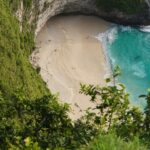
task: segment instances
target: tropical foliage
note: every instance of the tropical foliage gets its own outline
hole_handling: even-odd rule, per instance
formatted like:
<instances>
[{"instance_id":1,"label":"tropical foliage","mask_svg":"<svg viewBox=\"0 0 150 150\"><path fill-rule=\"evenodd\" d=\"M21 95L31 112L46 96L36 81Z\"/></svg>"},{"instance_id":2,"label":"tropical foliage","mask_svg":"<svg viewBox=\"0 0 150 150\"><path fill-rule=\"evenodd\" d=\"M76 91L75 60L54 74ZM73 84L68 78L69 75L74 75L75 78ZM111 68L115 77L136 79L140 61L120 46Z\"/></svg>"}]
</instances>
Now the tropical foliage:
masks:
<instances>
[{"instance_id":1,"label":"tropical foliage","mask_svg":"<svg viewBox=\"0 0 150 150\"><path fill-rule=\"evenodd\" d=\"M139 107L131 107L129 101L129 95L125 92L125 88L124 85L120 84L112 84L112 85L108 85L105 87L96 86L90 85L81 85L81 92L91 97L91 101L96 105L95 111L96 109L96 113L91 112L92 119L94 119L94 121L101 129L106 130L114 129L115 128L119 136L121 136L128 139L128 138L132 138L134 136L143 132L143 122L144 118L142 112L137 108ZM111 80L110 79L106 79L106 81L110 84Z\"/></svg>"},{"instance_id":2,"label":"tropical foliage","mask_svg":"<svg viewBox=\"0 0 150 150\"><path fill-rule=\"evenodd\" d=\"M7 0L0 0L0 89L4 94L4 96L9 97L13 94L18 91L21 91L24 96L28 98L34 99L38 97L42 97L44 95L48 94L48 90L46 88L45 84L41 79L40 77L32 67L30 63L29 62L29 55L34 48L34 33L33 35L34 30L31 30L31 29L27 21L25 19L22 25L23 25L23 30L21 33L20 30L18 20L13 15ZM12 1L15 2L17 1Z\"/></svg>"},{"instance_id":3,"label":"tropical foliage","mask_svg":"<svg viewBox=\"0 0 150 150\"><path fill-rule=\"evenodd\" d=\"M146 5L145 0L97 0L97 3L99 6L100 7L107 11L114 11L118 10L129 14L140 13L144 12L145 11L147 6Z\"/></svg>"},{"instance_id":4,"label":"tropical foliage","mask_svg":"<svg viewBox=\"0 0 150 150\"><path fill-rule=\"evenodd\" d=\"M68 115L69 110L69 106L66 104L59 104L58 101L57 96L53 95L43 97L35 100L25 99L19 93L13 96L10 100L3 97L1 93L0 100L0 144L1 142L0 148L4 150L7 149L16 147L19 149L25 148L27 146L33 146L32 142L37 146L43 149L49 148L52 149L56 148L73 149L79 148L81 144L85 144L89 142L93 137L96 133L96 129L92 128L91 124L86 124L79 120L73 123Z\"/></svg>"},{"instance_id":5,"label":"tropical foliage","mask_svg":"<svg viewBox=\"0 0 150 150\"><path fill-rule=\"evenodd\" d=\"M85 148L88 150L148 150L147 147L143 146L140 142L138 137L134 137L134 139L128 142L126 142L115 134L114 132L111 132L107 134L106 133L102 133L97 136L94 141L92 141L88 147ZM84 148L82 149L84 150Z\"/></svg>"}]
</instances>

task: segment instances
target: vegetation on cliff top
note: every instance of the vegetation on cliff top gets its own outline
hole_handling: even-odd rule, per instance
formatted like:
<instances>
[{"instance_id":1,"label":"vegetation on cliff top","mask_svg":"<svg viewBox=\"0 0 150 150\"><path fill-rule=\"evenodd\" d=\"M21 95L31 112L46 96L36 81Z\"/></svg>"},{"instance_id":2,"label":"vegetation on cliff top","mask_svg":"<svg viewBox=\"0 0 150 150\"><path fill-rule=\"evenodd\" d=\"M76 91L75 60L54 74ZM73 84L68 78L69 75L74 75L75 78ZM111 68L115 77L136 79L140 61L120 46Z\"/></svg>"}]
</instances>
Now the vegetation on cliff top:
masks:
<instances>
[{"instance_id":1,"label":"vegetation on cliff top","mask_svg":"<svg viewBox=\"0 0 150 150\"><path fill-rule=\"evenodd\" d=\"M146 0L97 0L97 4L100 5L98 6L108 12L114 11L118 11L118 10L122 12L124 12L128 14L135 14L145 12L145 11L147 7L145 1Z\"/></svg>"},{"instance_id":2,"label":"vegetation on cliff top","mask_svg":"<svg viewBox=\"0 0 150 150\"><path fill-rule=\"evenodd\" d=\"M97 149L101 148L110 150L110 149L116 149L120 150L121 145L126 146L126 150L134 150L134 148L147 150L146 145L149 146L149 134L150 132L149 127L150 121L148 118L149 113L146 113L146 120L144 114L138 110L138 108L129 106L129 102L128 95L125 91L125 87L117 83L117 85L101 87L97 86L89 85L88 86L84 85L81 86L81 92L91 97L91 101L95 103L96 101L96 107L97 113L95 113L89 109L84 117L74 122L68 117L69 107L67 104L59 104L56 95L45 96L39 99L33 100L28 99L24 99L20 94L12 96L11 99L4 98L2 92L0 95L0 106L1 110L0 117L0 141L2 149L20 149L56 149L67 150L88 149ZM147 95L142 95L149 101L150 93ZM146 112L149 112L150 106L148 105ZM111 81L108 78L106 82ZM94 139L90 144L88 143Z\"/></svg>"},{"instance_id":3,"label":"vegetation on cliff top","mask_svg":"<svg viewBox=\"0 0 150 150\"><path fill-rule=\"evenodd\" d=\"M115 134L114 132L111 132L107 134L106 133L102 133L97 136L96 139L91 142L88 148L85 149L90 150L147 150L147 149L144 145L143 146L140 142L138 138L139 137L136 137L132 140L128 142L126 142Z\"/></svg>"},{"instance_id":4,"label":"vegetation on cliff top","mask_svg":"<svg viewBox=\"0 0 150 150\"><path fill-rule=\"evenodd\" d=\"M35 98L40 97L48 93L45 85L41 78L32 67L30 63L29 62L29 55L34 48L34 34L31 30L27 22L23 22L23 30L24 31L20 32L19 27L19 23L17 19L13 16L11 11L8 5L8 2L4 0L0 0L0 67L0 90L8 97L10 96L16 92L20 91L24 97L31 98Z\"/></svg>"}]
</instances>

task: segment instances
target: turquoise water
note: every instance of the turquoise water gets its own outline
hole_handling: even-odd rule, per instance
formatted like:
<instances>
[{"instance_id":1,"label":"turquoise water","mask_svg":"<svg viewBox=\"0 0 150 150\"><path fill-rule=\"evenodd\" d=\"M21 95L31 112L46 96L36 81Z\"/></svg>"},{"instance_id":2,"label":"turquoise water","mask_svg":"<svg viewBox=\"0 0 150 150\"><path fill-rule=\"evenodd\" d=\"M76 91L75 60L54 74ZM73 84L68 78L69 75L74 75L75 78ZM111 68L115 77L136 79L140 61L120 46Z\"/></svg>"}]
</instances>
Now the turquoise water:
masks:
<instances>
[{"instance_id":1,"label":"turquoise water","mask_svg":"<svg viewBox=\"0 0 150 150\"><path fill-rule=\"evenodd\" d=\"M141 31L141 30L129 27L118 26L114 26L106 33L100 36L103 38L103 42L105 43L105 47L107 51L112 67L119 65L122 71L122 75L119 77L118 81L126 85L127 91L129 94L130 92L130 97L132 104L137 105L143 108L146 106L146 101L142 99L139 98L139 95L147 93L147 89L150 88L150 33Z\"/></svg>"}]
</instances>

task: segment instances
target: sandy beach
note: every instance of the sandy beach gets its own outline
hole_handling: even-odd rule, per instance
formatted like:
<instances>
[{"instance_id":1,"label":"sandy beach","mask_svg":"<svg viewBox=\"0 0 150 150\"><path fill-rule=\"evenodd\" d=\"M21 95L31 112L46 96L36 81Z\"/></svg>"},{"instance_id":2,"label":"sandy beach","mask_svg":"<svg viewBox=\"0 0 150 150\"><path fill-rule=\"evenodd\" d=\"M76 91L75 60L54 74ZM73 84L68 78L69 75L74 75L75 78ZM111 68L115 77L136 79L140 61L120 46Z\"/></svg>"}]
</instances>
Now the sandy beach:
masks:
<instances>
[{"instance_id":1,"label":"sandy beach","mask_svg":"<svg viewBox=\"0 0 150 150\"><path fill-rule=\"evenodd\" d=\"M103 53L102 46L99 41L95 38L98 34L107 30L110 24L110 23L104 21L97 17L89 16L58 16L49 20L42 30L39 33L36 40L37 45L37 49L32 55L32 64L35 66L40 66L41 68L40 73L43 79L47 84L48 88L54 93L59 93L60 100L63 102L66 102L70 104L72 109L70 116L74 119L78 119L77 118L84 114L84 110L89 107L93 107L93 104L89 101L89 97L79 94L80 87L80 83L104 85L104 77L106 73L107 64Z\"/></svg>"}]
</instances>

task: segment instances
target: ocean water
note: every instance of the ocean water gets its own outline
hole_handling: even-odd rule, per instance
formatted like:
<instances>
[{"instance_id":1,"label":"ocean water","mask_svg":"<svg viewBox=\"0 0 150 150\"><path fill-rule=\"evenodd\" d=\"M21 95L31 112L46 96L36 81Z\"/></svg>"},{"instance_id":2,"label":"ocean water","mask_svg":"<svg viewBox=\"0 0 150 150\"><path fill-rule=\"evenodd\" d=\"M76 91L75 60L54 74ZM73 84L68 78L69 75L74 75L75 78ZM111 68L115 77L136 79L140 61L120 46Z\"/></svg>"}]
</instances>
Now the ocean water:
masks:
<instances>
[{"instance_id":1,"label":"ocean water","mask_svg":"<svg viewBox=\"0 0 150 150\"><path fill-rule=\"evenodd\" d=\"M145 27L142 27L138 29L137 28L127 27L117 25L113 25L109 30L104 33L102 33L98 35L98 39L103 42L103 45L105 50L109 65L113 68L117 65L119 65L122 71L122 75L118 78L118 82L119 82L123 83L126 87L127 91L130 95L130 100L133 105L137 105L143 109L146 105L146 101L143 99L139 98L139 95L147 93L147 89L150 88L150 28L149 26Z\"/></svg>"}]
</instances>

